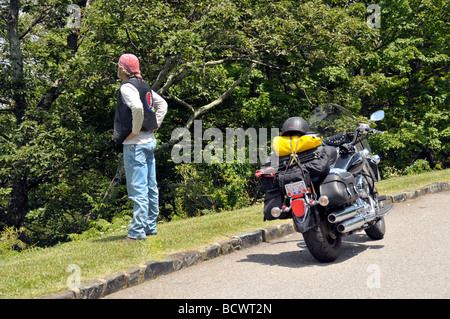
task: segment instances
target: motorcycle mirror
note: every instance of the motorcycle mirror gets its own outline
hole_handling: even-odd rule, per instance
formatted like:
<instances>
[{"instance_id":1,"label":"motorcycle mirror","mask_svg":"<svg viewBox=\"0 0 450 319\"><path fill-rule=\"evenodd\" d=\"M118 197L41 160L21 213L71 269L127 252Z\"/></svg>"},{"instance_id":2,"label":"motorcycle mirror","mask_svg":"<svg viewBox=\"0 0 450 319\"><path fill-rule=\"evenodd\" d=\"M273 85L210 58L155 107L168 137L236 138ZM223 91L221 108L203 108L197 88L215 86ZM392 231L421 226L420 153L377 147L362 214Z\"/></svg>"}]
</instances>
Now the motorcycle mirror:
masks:
<instances>
[{"instance_id":1,"label":"motorcycle mirror","mask_svg":"<svg viewBox=\"0 0 450 319\"><path fill-rule=\"evenodd\" d=\"M380 110L375 112L371 115L370 120L373 121L377 121L382 120L385 116L385 114L383 110Z\"/></svg>"}]
</instances>

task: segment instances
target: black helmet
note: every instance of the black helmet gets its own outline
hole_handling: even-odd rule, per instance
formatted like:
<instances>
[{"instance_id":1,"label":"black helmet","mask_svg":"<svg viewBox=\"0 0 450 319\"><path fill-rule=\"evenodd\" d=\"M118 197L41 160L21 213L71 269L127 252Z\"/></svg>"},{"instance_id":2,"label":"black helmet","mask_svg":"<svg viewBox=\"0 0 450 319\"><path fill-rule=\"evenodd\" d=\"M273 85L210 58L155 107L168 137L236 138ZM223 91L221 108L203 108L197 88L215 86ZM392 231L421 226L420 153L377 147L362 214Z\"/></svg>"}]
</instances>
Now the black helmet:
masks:
<instances>
[{"instance_id":1,"label":"black helmet","mask_svg":"<svg viewBox=\"0 0 450 319\"><path fill-rule=\"evenodd\" d=\"M282 131L281 135L283 136L290 135L305 135L310 129L308 124L303 118L299 117L290 117L283 123L282 127Z\"/></svg>"}]
</instances>

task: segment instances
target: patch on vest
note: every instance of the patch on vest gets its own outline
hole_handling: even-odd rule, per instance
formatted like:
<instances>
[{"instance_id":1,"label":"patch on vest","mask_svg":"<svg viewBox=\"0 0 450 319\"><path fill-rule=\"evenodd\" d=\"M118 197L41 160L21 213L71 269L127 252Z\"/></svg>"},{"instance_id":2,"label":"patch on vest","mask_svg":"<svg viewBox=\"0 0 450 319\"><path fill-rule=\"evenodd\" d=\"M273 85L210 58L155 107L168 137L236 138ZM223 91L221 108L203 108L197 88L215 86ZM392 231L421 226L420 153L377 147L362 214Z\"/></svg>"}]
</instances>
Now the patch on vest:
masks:
<instances>
[{"instance_id":1,"label":"patch on vest","mask_svg":"<svg viewBox=\"0 0 450 319\"><path fill-rule=\"evenodd\" d=\"M146 100L145 98L146 103L146 107L150 112L154 113L155 109L154 111L153 98L151 91L150 93L149 91L146 95Z\"/></svg>"}]
</instances>

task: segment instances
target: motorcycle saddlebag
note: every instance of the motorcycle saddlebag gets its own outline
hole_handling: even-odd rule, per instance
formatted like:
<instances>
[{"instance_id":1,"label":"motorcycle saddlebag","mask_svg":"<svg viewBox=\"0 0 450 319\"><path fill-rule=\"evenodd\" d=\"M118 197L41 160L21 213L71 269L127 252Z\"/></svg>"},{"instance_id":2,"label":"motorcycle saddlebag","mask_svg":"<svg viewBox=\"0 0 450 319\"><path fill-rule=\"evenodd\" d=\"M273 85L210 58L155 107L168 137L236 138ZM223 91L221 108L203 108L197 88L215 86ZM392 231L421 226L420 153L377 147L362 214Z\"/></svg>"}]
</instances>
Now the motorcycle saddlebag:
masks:
<instances>
[{"instance_id":1,"label":"motorcycle saddlebag","mask_svg":"<svg viewBox=\"0 0 450 319\"><path fill-rule=\"evenodd\" d=\"M271 210L273 207L277 207L281 208L283 206L284 196L280 188L276 188L278 189L272 189L267 191L265 196L264 199L264 220L284 219L288 218L292 217L291 216L290 212L285 212L281 213L280 217L276 218L274 218L271 214Z\"/></svg>"},{"instance_id":2,"label":"motorcycle saddlebag","mask_svg":"<svg viewBox=\"0 0 450 319\"><path fill-rule=\"evenodd\" d=\"M325 178L320 185L320 196L327 196L329 200L329 206L335 206L344 204L349 203L355 200L358 196L355 190L354 185L354 179L353 175L345 170L341 169L331 169L329 174Z\"/></svg>"},{"instance_id":3,"label":"motorcycle saddlebag","mask_svg":"<svg viewBox=\"0 0 450 319\"><path fill-rule=\"evenodd\" d=\"M268 163L260 169L259 169L254 173L257 178L261 183L261 187L263 191L270 190L276 188L278 188L278 182L276 176L277 171L277 167L272 167L269 161Z\"/></svg>"}]
</instances>

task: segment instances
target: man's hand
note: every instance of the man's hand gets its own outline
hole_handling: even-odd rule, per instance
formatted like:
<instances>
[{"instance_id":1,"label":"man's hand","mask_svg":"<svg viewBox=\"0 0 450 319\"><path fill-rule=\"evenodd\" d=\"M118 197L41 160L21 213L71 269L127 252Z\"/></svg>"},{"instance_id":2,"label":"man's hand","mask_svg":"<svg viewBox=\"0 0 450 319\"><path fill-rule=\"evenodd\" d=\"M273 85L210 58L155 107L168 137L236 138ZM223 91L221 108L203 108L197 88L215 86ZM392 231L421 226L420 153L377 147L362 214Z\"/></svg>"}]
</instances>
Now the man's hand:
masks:
<instances>
[{"instance_id":1,"label":"man's hand","mask_svg":"<svg viewBox=\"0 0 450 319\"><path fill-rule=\"evenodd\" d=\"M131 132L127 137L125 140L127 140L136 136L137 136L137 135Z\"/></svg>"}]
</instances>

